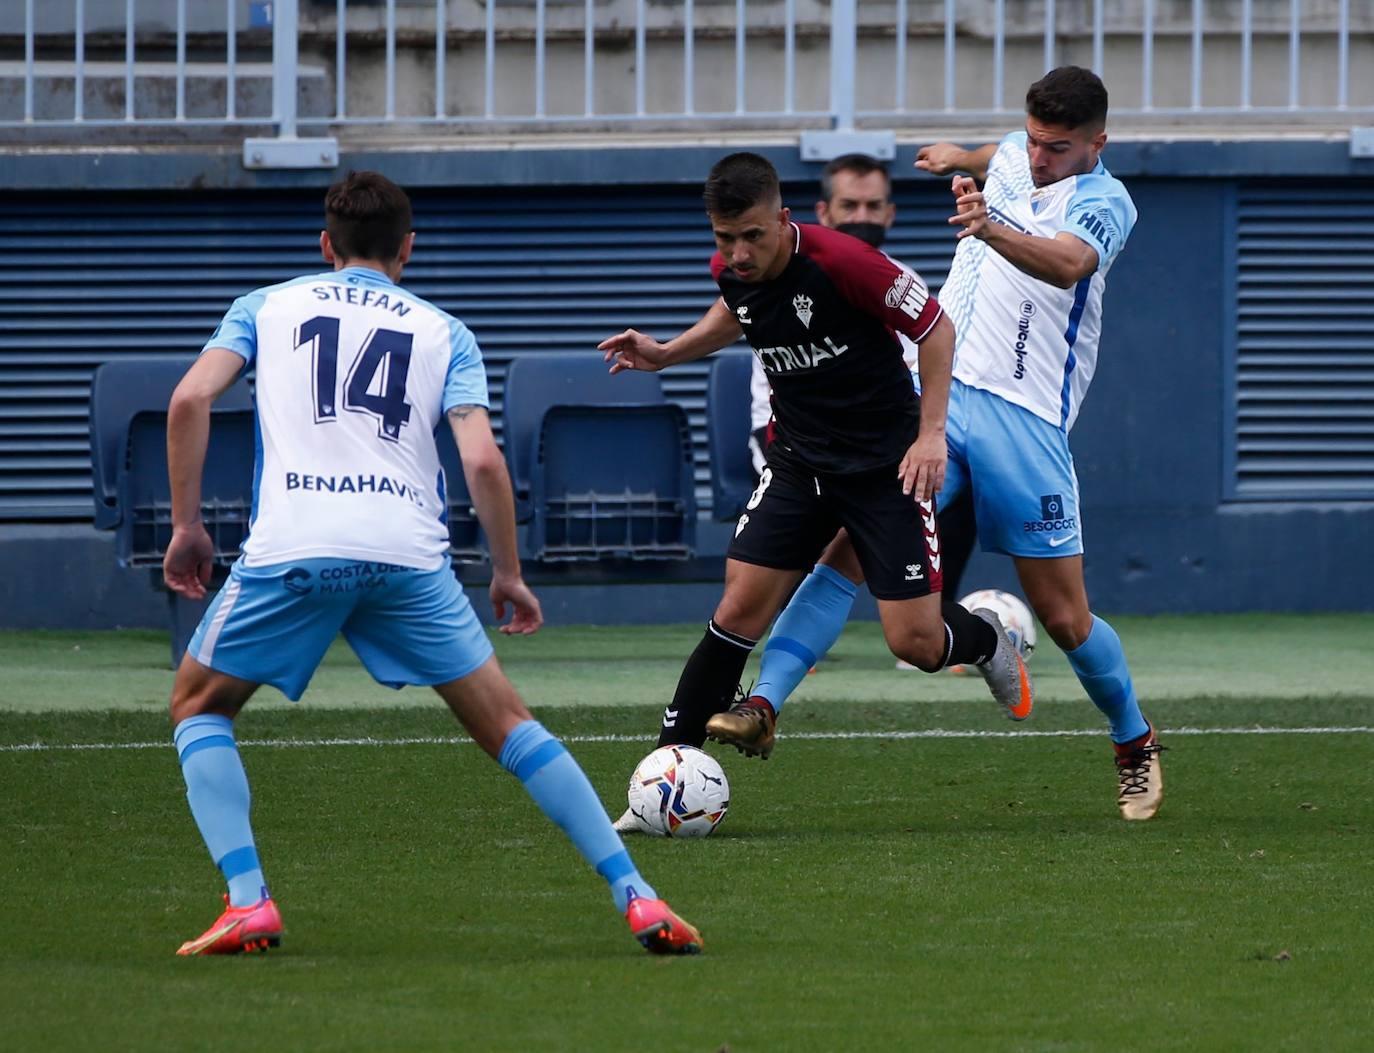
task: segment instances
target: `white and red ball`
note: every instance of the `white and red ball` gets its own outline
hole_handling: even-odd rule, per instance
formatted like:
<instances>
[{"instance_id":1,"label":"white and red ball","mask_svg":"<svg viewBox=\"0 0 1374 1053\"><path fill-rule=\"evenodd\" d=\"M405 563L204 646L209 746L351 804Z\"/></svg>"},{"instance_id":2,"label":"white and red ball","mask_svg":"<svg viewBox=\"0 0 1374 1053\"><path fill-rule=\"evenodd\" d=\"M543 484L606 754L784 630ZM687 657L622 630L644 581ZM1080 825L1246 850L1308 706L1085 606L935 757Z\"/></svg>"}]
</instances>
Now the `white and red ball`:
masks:
<instances>
[{"instance_id":1,"label":"white and red ball","mask_svg":"<svg viewBox=\"0 0 1374 1053\"><path fill-rule=\"evenodd\" d=\"M688 745L675 745L657 748L640 762L631 776L628 789L629 808L641 830L649 834L678 838L706 837L718 826L728 809L730 792L727 778L719 763L703 750Z\"/></svg>"},{"instance_id":2,"label":"white and red ball","mask_svg":"<svg viewBox=\"0 0 1374 1053\"><path fill-rule=\"evenodd\" d=\"M1035 622L1030 610L1020 598L1010 593L994 589L985 589L968 594L959 601L960 605L970 611L980 608L992 610L999 618L1012 642L1016 646L1024 661L1029 661L1036 647L1037 637Z\"/></svg>"}]
</instances>

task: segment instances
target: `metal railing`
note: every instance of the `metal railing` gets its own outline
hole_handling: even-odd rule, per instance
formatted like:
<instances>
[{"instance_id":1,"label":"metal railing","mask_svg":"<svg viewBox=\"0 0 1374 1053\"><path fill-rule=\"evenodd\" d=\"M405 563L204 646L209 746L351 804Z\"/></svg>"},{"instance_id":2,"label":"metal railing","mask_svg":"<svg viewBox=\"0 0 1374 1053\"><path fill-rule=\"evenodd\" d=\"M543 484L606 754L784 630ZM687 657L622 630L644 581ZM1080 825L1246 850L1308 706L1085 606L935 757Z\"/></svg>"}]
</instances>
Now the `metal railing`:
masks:
<instances>
[{"instance_id":1,"label":"metal railing","mask_svg":"<svg viewBox=\"0 0 1374 1053\"><path fill-rule=\"evenodd\" d=\"M1112 90L1114 121L1207 118L1219 122L1291 119L1357 124L1374 116L1374 87L1367 76L1351 80L1355 62L1374 62L1374 5L1341 0L1244 0L1234 3L1157 4L1155 0L1043 0L1035 5L1004 0L767 0L671 4L641 0L339 0L298 8L297 0L175 0L172 27L139 18L139 0L72 0L70 9L32 0L3 0L7 8L23 7L23 36L0 24L0 130L167 127L247 129L274 125L281 137L366 126L404 131L438 127L559 129L772 126L846 129L914 124L950 126L997 121L1019 111L1023 82L1007 73L1077 61L1101 72Z\"/></svg>"}]
</instances>

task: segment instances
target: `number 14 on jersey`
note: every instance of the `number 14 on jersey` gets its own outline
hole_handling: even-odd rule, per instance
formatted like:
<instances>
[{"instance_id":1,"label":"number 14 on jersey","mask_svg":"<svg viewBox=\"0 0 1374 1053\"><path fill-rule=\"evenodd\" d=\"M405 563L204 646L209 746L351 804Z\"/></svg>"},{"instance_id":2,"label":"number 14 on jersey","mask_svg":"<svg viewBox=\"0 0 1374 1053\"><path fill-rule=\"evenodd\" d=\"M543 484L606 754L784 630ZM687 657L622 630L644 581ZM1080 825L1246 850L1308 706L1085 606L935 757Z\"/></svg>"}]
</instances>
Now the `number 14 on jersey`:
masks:
<instances>
[{"instance_id":1,"label":"number 14 on jersey","mask_svg":"<svg viewBox=\"0 0 1374 1053\"><path fill-rule=\"evenodd\" d=\"M343 384L343 405L345 409L370 414L378 421L378 437L391 442L399 441L400 430L410 420L411 406L404 400L413 338L412 334L386 329L375 329L367 337L348 368ZM314 417L316 423L329 423L337 420L338 388L339 319L326 316L316 316L300 326L295 332L294 345L296 350L309 346L312 352Z\"/></svg>"}]
</instances>

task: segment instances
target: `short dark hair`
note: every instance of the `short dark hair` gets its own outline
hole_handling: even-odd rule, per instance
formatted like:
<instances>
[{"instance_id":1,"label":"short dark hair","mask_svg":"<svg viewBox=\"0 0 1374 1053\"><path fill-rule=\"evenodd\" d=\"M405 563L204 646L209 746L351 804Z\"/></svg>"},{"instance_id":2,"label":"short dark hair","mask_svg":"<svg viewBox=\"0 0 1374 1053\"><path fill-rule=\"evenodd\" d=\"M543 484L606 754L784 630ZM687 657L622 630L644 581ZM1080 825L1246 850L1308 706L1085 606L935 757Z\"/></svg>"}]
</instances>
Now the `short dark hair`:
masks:
<instances>
[{"instance_id":1,"label":"short dark hair","mask_svg":"<svg viewBox=\"0 0 1374 1053\"><path fill-rule=\"evenodd\" d=\"M775 167L765 158L755 153L741 152L729 155L717 162L710 171L703 192L703 198L707 212L713 215L730 218L737 216L763 202L781 202L780 182Z\"/></svg>"},{"instance_id":2,"label":"short dark hair","mask_svg":"<svg viewBox=\"0 0 1374 1053\"><path fill-rule=\"evenodd\" d=\"M381 174L373 171L351 171L327 190L325 201L326 228L336 256L345 260L353 259L389 262L398 258L404 238L412 229L412 206L409 198L401 188Z\"/></svg>"},{"instance_id":3,"label":"short dark hair","mask_svg":"<svg viewBox=\"0 0 1374 1053\"><path fill-rule=\"evenodd\" d=\"M884 176L890 191L891 181L887 166L865 153L850 153L836 157L827 164L821 173L821 185L822 199L829 202L834 193L833 184L834 176L841 172L852 172L859 177L866 176L874 172L881 172Z\"/></svg>"},{"instance_id":4,"label":"short dark hair","mask_svg":"<svg viewBox=\"0 0 1374 1053\"><path fill-rule=\"evenodd\" d=\"M1108 109L1108 94L1102 80L1090 70L1075 66L1062 66L1051 71L1030 86L1026 96L1026 111L1029 116L1046 124L1075 129L1088 125L1105 126Z\"/></svg>"}]
</instances>

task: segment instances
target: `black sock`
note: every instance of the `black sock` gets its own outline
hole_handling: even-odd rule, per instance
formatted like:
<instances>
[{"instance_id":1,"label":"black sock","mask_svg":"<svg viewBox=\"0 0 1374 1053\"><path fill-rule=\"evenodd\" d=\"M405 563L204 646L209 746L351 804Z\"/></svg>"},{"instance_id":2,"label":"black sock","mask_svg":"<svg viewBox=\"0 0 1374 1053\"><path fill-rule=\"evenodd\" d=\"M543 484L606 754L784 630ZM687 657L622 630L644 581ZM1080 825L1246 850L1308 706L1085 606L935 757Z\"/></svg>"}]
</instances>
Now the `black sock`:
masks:
<instances>
[{"instance_id":1,"label":"black sock","mask_svg":"<svg viewBox=\"0 0 1374 1053\"><path fill-rule=\"evenodd\" d=\"M945 601L942 605L942 614L947 632L947 653L944 665L981 664L991 657L997 647L997 634L991 625L956 603Z\"/></svg>"},{"instance_id":2,"label":"black sock","mask_svg":"<svg viewBox=\"0 0 1374 1053\"><path fill-rule=\"evenodd\" d=\"M705 724L711 716L731 707L747 659L757 642L720 628L712 621L683 669L672 703L665 710L658 746L684 744L700 747L705 741Z\"/></svg>"}]
</instances>

